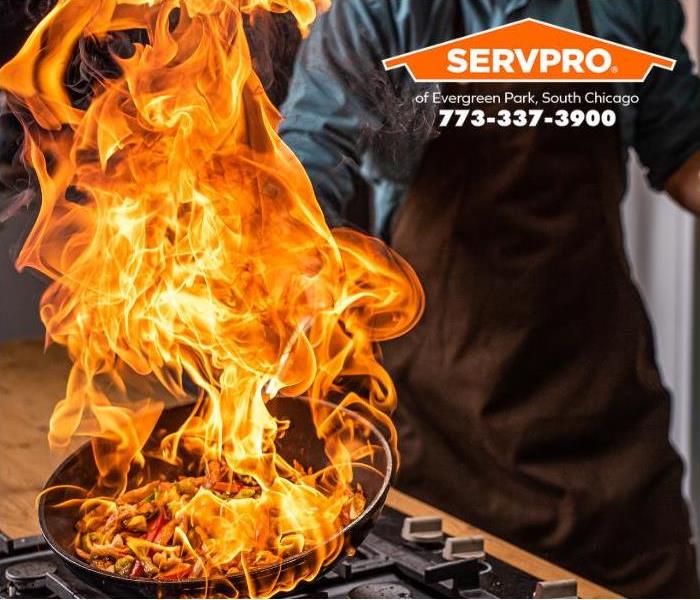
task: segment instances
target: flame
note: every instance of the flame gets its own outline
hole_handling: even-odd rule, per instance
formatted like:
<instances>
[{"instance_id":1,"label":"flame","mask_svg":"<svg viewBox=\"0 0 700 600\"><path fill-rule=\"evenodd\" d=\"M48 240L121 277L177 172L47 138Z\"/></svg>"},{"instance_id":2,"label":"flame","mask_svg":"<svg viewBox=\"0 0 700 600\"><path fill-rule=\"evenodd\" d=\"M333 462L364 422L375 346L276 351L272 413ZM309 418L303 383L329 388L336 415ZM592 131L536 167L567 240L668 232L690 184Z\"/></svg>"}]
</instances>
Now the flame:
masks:
<instances>
[{"instance_id":1,"label":"flame","mask_svg":"<svg viewBox=\"0 0 700 600\"><path fill-rule=\"evenodd\" d=\"M133 374L155 378L171 393L183 398L185 375L203 391L189 420L163 441L162 456L175 463L184 449L255 479L263 490L260 499L225 500L202 489L184 510L210 537L208 560L215 565L243 555L246 573L257 564L273 564L306 548L322 547L309 579L340 552L341 543L323 547L336 533L353 475L352 463L369 450L360 443L340 408L351 408L383 426L395 448L397 435L389 417L396 403L395 387L380 363L378 343L403 334L417 322L423 307L423 294L411 267L380 242L348 229L329 231L303 168L276 133L280 119L254 71L243 27L244 15L259 9L293 13L303 31L313 22L318 6L311 0L61 0L33 32L17 56L0 70L0 83L25 127L25 160L37 175L42 199L39 216L17 260L17 268L32 267L53 279L40 304L48 342L66 345L73 363L64 399L56 404L48 434L52 447L66 447L74 436L90 437L99 474L98 489L113 496L125 491L129 469L144 463L143 448L163 408L155 397L135 395L126 384ZM121 74L96 81L89 107L75 107L65 84L67 67L80 37L106 42L116 33L144 29L149 43L133 43L128 53L112 53ZM275 443L287 425L271 416L267 404L271 398L303 395L309 398L310 413L329 460L329 469L309 474L276 453ZM270 588L250 592L267 596L298 582L276 581ZM332 399L335 409L318 401Z\"/></svg>"}]
</instances>

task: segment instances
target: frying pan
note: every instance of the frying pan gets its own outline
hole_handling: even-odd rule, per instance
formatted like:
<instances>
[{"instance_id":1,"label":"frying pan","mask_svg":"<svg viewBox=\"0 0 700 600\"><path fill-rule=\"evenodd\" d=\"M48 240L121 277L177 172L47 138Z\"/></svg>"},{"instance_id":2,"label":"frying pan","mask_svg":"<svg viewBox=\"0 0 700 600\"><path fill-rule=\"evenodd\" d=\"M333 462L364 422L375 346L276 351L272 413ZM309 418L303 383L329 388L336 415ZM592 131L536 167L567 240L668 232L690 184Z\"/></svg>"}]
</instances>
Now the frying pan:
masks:
<instances>
[{"instance_id":1,"label":"frying pan","mask_svg":"<svg viewBox=\"0 0 700 600\"><path fill-rule=\"evenodd\" d=\"M131 578L97 570L75 555L72 548L79 508L56 508L56 504L75 497L67 490L59 488L42 494L38 509L41 530L49 545L71 571L82 580L114 597L163 597L170 598L188 595L212 594L218 590L227 594L248 595L248 586L242 574L219 580L210 580L207 588L205 579L193 579L181 581L156 581L145 578ZM362 485L366 498L366 507L362 514L336 535L344 535L344 551L358 546L364 539L376 521L387 496L392 472L392 456L388 443L378 429L359 414L345 410L344 419L351 419L367 442L376 448L373 458L354 467L355 481ZM317 437L310 417L308 401L301 398L286 398L268 403L272 415L291 420L290 428L277 443L278 452L288 460L297 459L302 464L318 469L328 464L322 443ZM59 466L46 483L45 489L63 485L76 485L90 489L96 481L96 469L91 446L86 444L73 453ZM291 574L308 576L315 561L314 549L311 548L272 567L266 567L250 572L257 589L270 588L278 578L282 579ZM175 431L192 411L192 406L183 406L164 411L154 431ZM173 467L153 458L148 458L146 468L149 478L161 475L174 477ZM158 437L154 434L146 447L155 445ZM319 576L334 566L330 564L320 571Z\"/></svg>"}]
</instances>

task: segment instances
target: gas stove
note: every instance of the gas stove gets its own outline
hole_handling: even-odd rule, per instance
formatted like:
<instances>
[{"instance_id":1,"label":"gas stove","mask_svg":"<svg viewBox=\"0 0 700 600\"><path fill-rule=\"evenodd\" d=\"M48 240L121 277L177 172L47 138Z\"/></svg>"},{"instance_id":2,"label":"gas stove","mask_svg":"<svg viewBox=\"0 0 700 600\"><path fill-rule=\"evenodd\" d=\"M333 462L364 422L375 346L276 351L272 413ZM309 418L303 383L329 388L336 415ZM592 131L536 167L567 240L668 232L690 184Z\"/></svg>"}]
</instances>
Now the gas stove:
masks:
<instances>
[{"instance_id":1,"label":"gas stove","mask_svg":"<svg viewBox=\"0 0 700 600\"><path fill-rule=\"evenodd\" d=\"M411 518L390 508L385 508L374 529L352 557L344 558L331 572L309 584L298 588L287 598L576 598L576 581L542 582L522 571L485 553L482 539L478 537L448 538L444 536L440 519L431 517ZM107 598L103 592L83 583L64 566L40 537L14 540L0 538L0 598Z\"/></svg>"}]
</instances>

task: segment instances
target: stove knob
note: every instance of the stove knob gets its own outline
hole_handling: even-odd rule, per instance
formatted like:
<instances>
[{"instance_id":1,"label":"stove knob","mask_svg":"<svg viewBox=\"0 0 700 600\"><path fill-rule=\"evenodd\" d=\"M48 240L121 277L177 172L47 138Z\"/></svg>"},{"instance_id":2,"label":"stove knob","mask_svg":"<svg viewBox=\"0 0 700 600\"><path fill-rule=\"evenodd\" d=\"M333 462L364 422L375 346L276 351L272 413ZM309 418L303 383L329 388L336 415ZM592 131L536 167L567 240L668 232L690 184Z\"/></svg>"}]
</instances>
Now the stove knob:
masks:
<instances>
[{"instance_id":1,"label":"stove knob","mask_svg":"<svg viewBox=\"0 0 700 600\"><path fill-rule=\"evenodd\" d=\"M443 550L442 555L445 560L472 559L481 560L485 559L484 542L483 536L469 536L467 537L456 537L447 539Z\"/></svg>"},{"instance_id":2,"label":"stove knob","mask_svg":"<svg viewBox=\"0 0 700 600\"><path fill-rule=\"evenodd\" d=\"M404 519L401 534L402 538L407 541L417 543L433 543L441 541L443 537L442 526L442 519L439 517L408 517Z\"/></svg>"},{"instance_id":3,"label":"stove knob","mask_svg":"<svg viewBox=\"0 0 700 600\"><path fill-rule=\"evenodd\" d=\"M566 580L538 582L536 588L533 598L538 599L575 599L578 597L577 592L577 582L574 578L570 580Z\"/></svg>"}]
</instances>

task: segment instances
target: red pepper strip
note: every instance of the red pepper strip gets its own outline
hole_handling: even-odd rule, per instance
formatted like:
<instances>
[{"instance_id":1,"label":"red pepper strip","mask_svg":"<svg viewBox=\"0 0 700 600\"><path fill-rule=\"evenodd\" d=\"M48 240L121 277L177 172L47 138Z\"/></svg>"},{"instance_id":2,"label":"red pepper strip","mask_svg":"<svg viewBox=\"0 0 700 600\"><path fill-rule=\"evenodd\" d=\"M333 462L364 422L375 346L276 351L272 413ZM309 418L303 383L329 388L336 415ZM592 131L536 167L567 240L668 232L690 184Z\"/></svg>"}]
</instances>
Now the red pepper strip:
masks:
<instances>
[{"instance_id":1,"label":"red pepper strip","mask_svg":"<svg viewBox=\"0 0 700 600\"><path fill-rule=\"evenodd\" d=\"M167 571L160 573L156 575L156 579L161 580L180 580L186 578L189 574L192 568L191 565L183 563L174 567Z\"/></svg>"},{"instance_id":2,"label":"red pepper strip","mask_svg":"<svg viewBox=\"0 0 700 600\"><path fill-rule=\"evenodd\" d=\"M157 518L153 520L149 526L145 539L148 541L153 542L158 534L165 523L166 519L163 511L161 510L158 514Z\"/></svg>"},{"instance_id":3,"label":"red pepper strip","mask_svg":"<svg viewBox=\"0 0 700 600\"><path fill-rule=\"evenodd\" d=\"M218 482L214 484L213 489L217 491L223 492L234 493L238 492L243 487L235 481L230 483L226 482Z\"/></svg>"},{"instance_id":4,"label":"red pepper strip","mask_svg":"<svg viewBox=\"0 0 700 600\"><path fill-rule=\"evenodd\" d=\"M174 533L176 526L176 522L174 518L164 525L160 530L153 541L159 545L167 545L172 537Z\"/></svg>"},{"instance_id":5,"label":"red pepper strip","mask_svg":"<svg viewBox=\"0 0 700 600\"><path fill-rule=\"evenodd\" d=\"M141 577L144 573L144 571L142 563L138 560L137 559L130 573L130 577Z\"/></svg>"}]
</instances>

